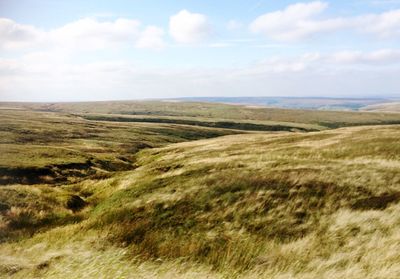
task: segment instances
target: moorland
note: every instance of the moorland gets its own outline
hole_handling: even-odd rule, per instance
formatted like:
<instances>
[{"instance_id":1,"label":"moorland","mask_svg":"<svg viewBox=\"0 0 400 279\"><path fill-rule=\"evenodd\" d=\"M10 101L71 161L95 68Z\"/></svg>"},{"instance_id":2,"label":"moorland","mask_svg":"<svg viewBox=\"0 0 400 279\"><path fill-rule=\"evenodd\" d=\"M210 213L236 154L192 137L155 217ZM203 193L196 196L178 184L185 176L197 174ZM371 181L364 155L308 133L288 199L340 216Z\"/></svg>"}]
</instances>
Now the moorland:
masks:
<instances>
[{"instance_id":1,"label":"moorland","mask_svg":"<svg viewBox=\"0 0 400 279\"><path fill-rule=\"evenodd\" d=\"M302 110L254 107L213 103L160 101L116 101L76 103L0 103L0 277L11 278L399 278L400 272L400 115L394 112Z\"/></svg>"}]
</instances>

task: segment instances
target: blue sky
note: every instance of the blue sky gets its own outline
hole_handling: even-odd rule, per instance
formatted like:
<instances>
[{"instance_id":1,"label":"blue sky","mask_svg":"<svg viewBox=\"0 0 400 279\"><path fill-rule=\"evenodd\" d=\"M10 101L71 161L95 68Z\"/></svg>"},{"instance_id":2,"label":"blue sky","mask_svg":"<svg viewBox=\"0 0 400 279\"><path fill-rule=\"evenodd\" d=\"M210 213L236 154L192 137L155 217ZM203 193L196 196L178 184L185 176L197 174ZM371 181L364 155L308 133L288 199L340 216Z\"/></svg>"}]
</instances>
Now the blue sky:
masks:
<instances>
[{"instance_id":1,"label":"blue sky","mask_svg":"<svg viewBox=\"0 0 400 279\"><path fill-rule=\"evenodd\" d=\"M400 97L400 17L400 0L306 1L144 1L80 1L0 0L0 101L68 101L181 97L188 96L306 96L339 97Z\"/></svg>"}]
</instances>

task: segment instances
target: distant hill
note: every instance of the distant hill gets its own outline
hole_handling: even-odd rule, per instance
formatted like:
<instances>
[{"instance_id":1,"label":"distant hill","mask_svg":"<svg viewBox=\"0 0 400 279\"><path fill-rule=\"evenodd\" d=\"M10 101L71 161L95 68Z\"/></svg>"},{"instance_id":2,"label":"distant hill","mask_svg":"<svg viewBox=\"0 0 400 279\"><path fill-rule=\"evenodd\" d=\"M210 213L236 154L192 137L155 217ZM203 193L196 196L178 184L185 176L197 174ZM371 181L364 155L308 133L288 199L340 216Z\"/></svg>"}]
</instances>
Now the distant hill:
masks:
<instances>
[{"instance_id":1,"label":"distant hill","mask_svg":"<svg viewBox=\"0 0 400 279\"><path fill-rule=\"evenodd\" d=\"M198 101L185 101L170 100L144 101L115 101L93 102L59 103L0 103L0 107L8 108L39 111L46 112L54 112L71 114L90 120L121 122L136 122L180 124L188 125L246 130L273 131L286 131L294 128L309 131L350 126L392 124L400 124L400 114L390 113L372 113L368 112L313 109L299 109L260 107L253 105L216 103L206 102L206 100ZM305 99L299 98L299 101L305 102Z\"/></svg>"},{"instance_id":2,"label":"distant hill","mask_svg":"<svg viewBox=\"0 0 400 279\"><path fill-rule=\"evenodd\" d=\"M383 103L371 105L365 106L367 107L362 108L363 111L367 111L384 112L400 112L400 102L392 102L390 103Z\"/></svg>"},{"instance_id":3,"label":"distant hill","mask_svg":"<svg viewBox=\"0 0 400 279\"><path fill-rule=\"evenodd\" d=\"M391 102L391 100L382 98L334 98L312 97L194 97L192 98L181 98L175 100L186 101L205 102L250 105L285 108L307 109L320 110L358 110L364 107L374 105Z\"/></svg>"}]
</instances>

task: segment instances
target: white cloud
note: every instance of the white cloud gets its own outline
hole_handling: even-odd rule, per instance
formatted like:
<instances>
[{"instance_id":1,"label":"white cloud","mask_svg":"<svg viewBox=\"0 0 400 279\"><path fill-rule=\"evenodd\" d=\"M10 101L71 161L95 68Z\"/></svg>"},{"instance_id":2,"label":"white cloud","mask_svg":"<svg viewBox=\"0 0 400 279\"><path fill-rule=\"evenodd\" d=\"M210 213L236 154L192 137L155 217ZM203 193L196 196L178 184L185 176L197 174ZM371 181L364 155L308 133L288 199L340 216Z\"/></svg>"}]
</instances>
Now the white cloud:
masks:
<instances>
[{"instance_id":1,"label":"white cloud","mask_svg":"<svg viewBox=\"0 0 400 279\"><path fill-rule=\"evenodd\" d=\"M19 24L9 19L3 19L0 19L0 48L13 49L19 49L28 47L47 48L60 48L72 50L89 50L116 47L125 45L143 48L160 48L164 45L162 37L164 33L162 29L154 26L146 26L143 31L140 21L130 19L120 18L113 21L100 21L95 18L84 18L67 24L61 27L47 31L43 31L33 26Z\"/></svg>"},{"instance_id":2,"label":"white cloud","mask_svg":"<svg viewBox=\"0 0 400 279\"><path fill-rule=\"evenodd\" d=\"M29 47L33 45L41 39L43 32L32 26L28 25L19 24L9 19L4 18L0 18L0 48L9 49Z\"/></svg>"},{"instance_id":3,"label":"white cloud","mask_svg":"<svg viewBox=\"0 0 400 279\"><path fill-rule=\"evenodd\" d=\"M150 96L162 98L184 96L242 96L248 92L255 96L275 95L304 96L336 96L340 95L361 96L384 94L397 94L400 87L400 81L397 77L400 64L400 49L383 49L369 52L347 51L323 54L319 53L308 53L292 57L272 57L246 67L173 69L161 68L145 69L126 61L108 61L92 63L73 63L62 53L32 53L17 59L0 59L0 100L37 100L35 101L124 99L143 98Z\"/></svg>"},{"instance_id":4,"label":"white cloud","mask_svg":"<svg viewBox=\"0 0 400 279\"><path fill-rule=\"evenodd\" d=\"M164 33L163 29L160 28L155 26L148 26L140 35L140 36L136 44L137 47L140 48L161 49L165 46L165 44L163 40Z\"/></svg>"},{"instance_id":5,"label":"white cloud","mask_svg":"<svg viewBox=\"0 0 400 279\"><path fill-rule=\"evenodd\" d=\"M383 38L389 38L396 37L400 36L400 10L393 10L391 11L385 12L381 14L373 14L359 17L355 19L357 23L360 30L369 33L371 33Z\"/></svg>"},{"instance_id":6,"label":"white cloud","mask_svg":"<svg viewBox=\"0 0 400 279\"><path fill-rule=\"evenodd\" d=\"M342 19L322 20L313 19L327 8L328 4L320 1L294 4L289 6L283 10L264 14L265 15L260 16L253 21L250 26L250 30L255 33L261 33L272 39L283 41L295 41L309 36L319 32L334 30L344 25L345 23Z\"/></svg>"},{"instance_id":7,"label":"white cloud","mask_svg":"<svg viewBox=\"0 0 400 279\"><path fill-rule=\"evenodd\" d=\"M390 49L383 49L375 51L370 52L350 51L343 51L335 53L329 56L329 60L335 63L344 64L382 64L387 65L400 63L400 50Z\"/></svg>"},{"instance_id":8,"label":"white cloud","mask_svg":"<svg viewBox=\"0 0 400 279\"><path fill-rule=\"evenodd\" d=\"M124 19L118 19L114 21L99 21L93 18L85 18L67 24L48 33L48 37L51 42L59 46L62 46L68 48L91 49L111 47L123 43L129 43L133 44L137 39L139 35L140 22L136 20Z\"/></svg>"},{"instance_id":9,"label":"white cloud","mask_svg":"<svg viewBox=\"0 0 400 279\"><path fill-rule=\"evenodd\" d=\"M369 4L376 5L395 5L400 4L400 0L374 0L369 2L371 3Z\"/></svg>"},{"instance_id":10,"label":"white cloud","mask_svg":"<svg viewBox=\"0 0 400 279\"><path fill-rule=\"evenodd\" d=\"M247 70L255 71L263 73L276 73L285 72L285 73L306 71L310 70L319 71L339 71L346 68L348 69L361 68L365 70L387 68L393 66L400 66L400 49L380 49L374 51L366 52L350 50L328 53L321 53L317 52L311 53L307 53L293 57L274 57L263 60L249 68Z\"/></svg>"},{"instance_id":11,"label":"white cloud","mask_svg":"<svg viewBox=\"0 0 400 279\"><path fill-rule=\"evenodd\" d=\"M179 43L197 43L205 40L211 36L212 29L207 17L205 15L196 13L192 13L186 10L182 10L174 15L170 17L169 24L169 32L172 37Z\"/></svg>"},{"instance_id":12,"label":"white cloud","mask_svg":"<svg viewBox=\"0 0 400 279\"><path fill-rule=\"evenodd\" d=\"M321 14L328 8L327 2L315 1L307 3L299 3L287 6L285 9L264 14L255 19L250 25L250 30L254 33L260 33L271 39L279 41L294 41L301 40L316 34L341 30L353 30L366 33L370 33L383 38L389 38L400 35L400 10L394 10L378 14L370 14L358 16L329 18L325 19L320 18Z\"/></svg>"}]
</instances>

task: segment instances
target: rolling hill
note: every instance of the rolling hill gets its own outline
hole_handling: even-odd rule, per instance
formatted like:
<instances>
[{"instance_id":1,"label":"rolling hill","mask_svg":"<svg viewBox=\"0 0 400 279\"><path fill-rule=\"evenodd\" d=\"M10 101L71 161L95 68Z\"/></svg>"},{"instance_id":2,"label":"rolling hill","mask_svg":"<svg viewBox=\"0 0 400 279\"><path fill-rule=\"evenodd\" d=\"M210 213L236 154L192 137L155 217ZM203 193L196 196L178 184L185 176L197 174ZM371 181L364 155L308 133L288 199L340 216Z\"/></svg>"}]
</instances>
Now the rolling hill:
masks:
<instances>
[{"instance_id":1,"label":"rolling hill","mask_svg":"<svg viewBox=\"0 0 400 279\"><path fill-rule=\"evenodd\" d=\"M318 97L196 97L191 98L181 98L176 100L187 101L221 103L245 105L261 106L281 108L302 109L325 110L341 110L356 111L366 106L392 102L390 99L380 98L340 98Z\"/></svg>"},{"instance_id":2,"label":"rolling hill","mask_svg":"<svg viewBox=\"0 0 400 279\"><path fill-rule=\"evenodd\" d=\"M167 123L188 124L187 121L200 122L236 122L253 124L276 125L287 126L291 128L295 126L312 129L323 129L362 125L400 124L400 114L387 113L381 112L377 113L369 112L335 111L310 110L256 107L251 107L244 105L234 105L214 103L188 102L162 101L119 101L97 102L62 103L0 103L0 107L47 112L55 112L79 116L93 120L99 116L100 120L123 121L128 122L128 120L135 122L135 118L139 118L141 123L148 119L151 123L162 122L168 119Z\"/></svg>"},{"instance_id":3,"label":"rolling hill","mask_svg":"<svg viewBox=\"0 0 400 279\"><path fill-rule=\"evenodd\" d=\"M390 103L385 103L381 104L369 105L365 107L362 108L363 111L382 112L392 112L396 113L400 112L400 103L398 102L392 102Z\"/></svg>"},{"instance_id":4,"label":"rolling hill","mask_svg":"<svg viewBox=\"0 0 400 279\"><path fill-rule=\"evenodd\" d=\"M12 109L2 109L1 137L0 236L0 276L14 278L99 278L299 278L395 278L400 276L400 203L400 125L381 125L399 121L398 114L355 113L257 109L225 105L166 103L123 104L117 103L101 103L98 107L88 104L57 104L44 109L43 104L20 104ZM248 130L237 124L232 129L181 121L195 120L208 123L226 121L264 125L290 126L292 130ZM179 120L174 122L127 121L138 116L143 117ZM26 175L28 169L35 173L30 177Z\"/></svg>"}]
</instances>

